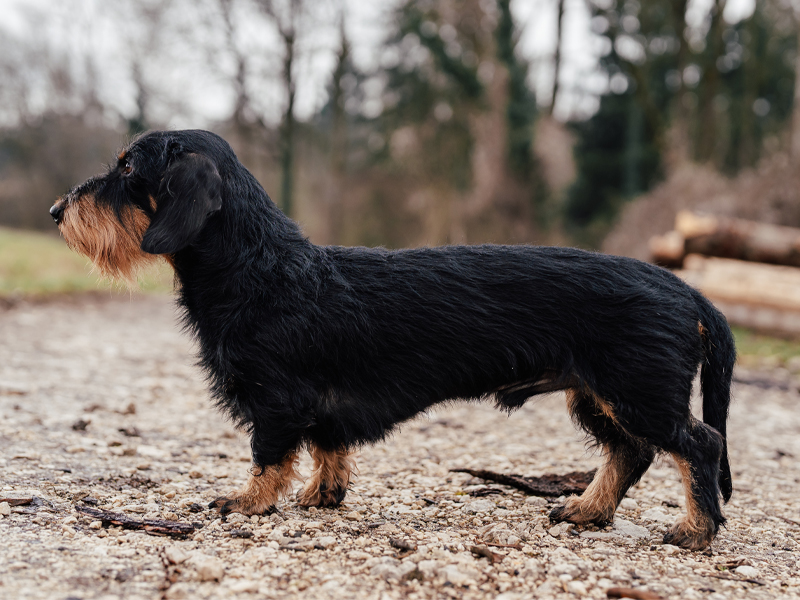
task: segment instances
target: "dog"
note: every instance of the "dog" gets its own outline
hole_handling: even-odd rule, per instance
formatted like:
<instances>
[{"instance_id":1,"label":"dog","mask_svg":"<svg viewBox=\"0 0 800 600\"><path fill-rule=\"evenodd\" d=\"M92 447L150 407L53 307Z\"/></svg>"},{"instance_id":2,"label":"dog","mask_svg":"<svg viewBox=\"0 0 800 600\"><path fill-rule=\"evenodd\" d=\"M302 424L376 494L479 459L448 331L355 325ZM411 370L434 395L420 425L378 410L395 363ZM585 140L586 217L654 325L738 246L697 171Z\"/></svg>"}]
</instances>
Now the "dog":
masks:
<instances>
[{"instance_id":1,"label":"dog","mask_svg":"<svg viewBox=\"0 0 800 600\"><path fill-rule=\"evenodd\" d=\"M584 525L610 522L626 491L642 477L658 452L674 456L685 486L687 512L665 536L665 542L695 550L707 548L724 522L719 497L727 501L733 493L725 433L736 348L725 318L698 292L665 269L631 259L560 247L478 245L396 250L313 245L276 206L223 139L208 131L150 131L132 142L103 175L94 177L60 197L50 211L69 247L87 256L105 275L132 281L138 268L162 256L173 266L186 326L199 341L200 359L217 405L250 435L253 467L244 489L209 505L222 513L263 514L291 491L299 451L305 446L314 459L314 472L296 498L301 506L332 507L342 503L350 483L356 447L381 440L397 425L441 402L458 399L491 401L509 413L537 395L565 389L569 414L603 451L605 462L586 491L552 510L550 519ZM703 422L692 416L689 398L699 368L703 398Z\"/></svg>"}]
</instances>

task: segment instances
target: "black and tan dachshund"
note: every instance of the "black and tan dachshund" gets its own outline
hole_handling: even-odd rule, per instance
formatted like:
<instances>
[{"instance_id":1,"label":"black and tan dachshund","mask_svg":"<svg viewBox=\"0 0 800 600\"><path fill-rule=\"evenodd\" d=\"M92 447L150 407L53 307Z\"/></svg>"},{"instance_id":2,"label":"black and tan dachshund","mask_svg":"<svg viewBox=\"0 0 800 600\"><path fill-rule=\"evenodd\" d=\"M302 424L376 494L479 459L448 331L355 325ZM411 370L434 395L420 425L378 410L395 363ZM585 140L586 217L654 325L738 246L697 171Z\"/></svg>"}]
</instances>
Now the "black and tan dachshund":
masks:
<instances>
[{"instance_id":1,"label":"black and tan dachshund","mask_svg":"<svg viewBox=\"0 0 800 600\"><path fill-rule=\"evenodd\" d=\"M250 434L254 469L242 491L211 503L223 513L263 514L291 490L299 450L305 446L315 459L315 472L297 498L304 506L335 506L343 500L350 482L355 447L383 439L396 425L441 402L456 399L488 400L510 412L536 395L564 389L572 418L602 447L606 461L585 493L552 510L551 518L581 524L608 522L628 489L641 478L658 452L672 454L681 472L687 496L687 513L665 536L667 542L695 550L708 546L724 522L718 497L729 498L733 490L726 446L726 424L736 347L724 317L703 296L666 270L635 260L565 248L526 246L454 246L400 250L315 246L304 237L296 223L284 216L223 139L206 131L147 132L128 146L106 172L69 191L50 210L69 246L89 257L104 274L132 280L138 267L162 256L174 267L186 323L199 342L200 356L219 406ZM700 368L704 422L694 419L690 410L691 385Z\"/></svg>"}]
</instances>

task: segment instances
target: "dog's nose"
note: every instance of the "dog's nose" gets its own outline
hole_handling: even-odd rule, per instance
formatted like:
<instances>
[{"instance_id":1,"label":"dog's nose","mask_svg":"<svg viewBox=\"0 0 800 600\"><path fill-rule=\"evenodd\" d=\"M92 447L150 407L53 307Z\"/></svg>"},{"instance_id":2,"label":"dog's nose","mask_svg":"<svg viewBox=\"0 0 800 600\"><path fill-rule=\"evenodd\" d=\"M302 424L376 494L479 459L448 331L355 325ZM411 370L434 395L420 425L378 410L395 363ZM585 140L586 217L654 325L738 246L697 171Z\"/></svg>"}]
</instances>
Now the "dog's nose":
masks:
<instances>
[{"instance_id":1,"label":"dog's nose","mask_svg":"<svg viewBox=\"0 0 800 600\"><path fill-rule=\"evenodd\" d=\"M64 207L63 203L61 204L57 204L53 205L49 211L56 224L59 224L62 218L64 211Z\"/></svg>"}]
</instances>

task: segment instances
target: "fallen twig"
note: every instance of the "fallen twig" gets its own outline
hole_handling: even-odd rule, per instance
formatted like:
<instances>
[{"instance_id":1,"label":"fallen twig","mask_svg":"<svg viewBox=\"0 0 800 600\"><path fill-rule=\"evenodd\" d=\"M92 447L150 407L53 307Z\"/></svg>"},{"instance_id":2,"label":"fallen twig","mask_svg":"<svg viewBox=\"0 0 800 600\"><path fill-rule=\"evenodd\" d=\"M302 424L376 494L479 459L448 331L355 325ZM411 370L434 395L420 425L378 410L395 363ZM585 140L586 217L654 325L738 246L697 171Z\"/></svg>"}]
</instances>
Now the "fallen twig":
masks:
<instances>
[{"instance_id":1,"label":"fallen twig","mask_svg":"<svg viewBox=\"0 0 800 600\"><path fill-rule=\"evenodd\" d=\"M793 524L797 526L800 526L800 522L780 515L771 515L773 516L788 523Z\"/></svg>"},{"instance_id":2,"label":"fallen twig","mask_svg":"<svg viewBox=\"0 0 800 600\"><path fill-rule=\"evenodd\" d=\"M477 556L488 558L492 563L501 562L504 558L502 555L492 552L488 547L484 546L471 546L469 551Z\"/></svg>"},{"instance_id":3,"label":"fallen twig","mask_svg":"<svg viewBox=\"0 0 800 600\"><path fill-rule=\"evenodd\" d=\"M502 544L486 542L484 543L488 546L502 548L509 548L519 550L523 549L522 548L521 544Z\"/></svg>"},{"instance_id":4,"label":"fallen twig","mask_svg":"<svg viewBox=\"0 0 800 600\"><path fill-rule=\"evenodd\" d=\"M582 494L594 478L596 470L585 472L571 472L563 475L547 474L541 477L525 477L513 474L508 475L486 470L464 469L451 469L451 472L467 473L473 476L513 487L531 495L551 497L556 497L569 494Z\"/></svg>"},{"instance_id":5,"label":"fallen twig","mask_svg":"<svg viewBox=\"0 0 800 600\"><path fill-rule=\"evenodd\" d=\"M733 577L728 575L714 574L708 573L704 575L706 576L714 578L734 581L751 583L756 585L763 586L767 583L759 579L745 578Z\"/></svg>"},{"instance_id":6,"label":"fallen twig","mask_svg":"<svg viewBox=\"0 0 800 600\"><path fill-rule=\"evenodd\" d=\"M167 520L151 519L137 520L121 514L79 505L75 507L77 511L102 521L104 526L112 525L134 530L142 530L150 534L159 535L164 535L181 538L185 538L201 526L190 523L185 523Z\"/></svg>"},{"instance_id":7,"label":"fallen twig","mask_svg":"<svg viewBox=\"0 0 800 600\"><path fill-rule=\"evenodd\" d=\"M26 506L32 504L34 498L0 498L0 503L4 502L8 503L10 507L21 506Z\"/></svg>"},{"instance_id":8,"label":"fallen twig","mask_svg":"<svg viewBox=\"0 0 800 600\"><path fill-rule=\"evenodd\" d=\"M390 538L389 542L391 546L399 550L406 552L414 552L417 548L417 546L408 541L395 538Z\"/></svg>"}]
</instances>

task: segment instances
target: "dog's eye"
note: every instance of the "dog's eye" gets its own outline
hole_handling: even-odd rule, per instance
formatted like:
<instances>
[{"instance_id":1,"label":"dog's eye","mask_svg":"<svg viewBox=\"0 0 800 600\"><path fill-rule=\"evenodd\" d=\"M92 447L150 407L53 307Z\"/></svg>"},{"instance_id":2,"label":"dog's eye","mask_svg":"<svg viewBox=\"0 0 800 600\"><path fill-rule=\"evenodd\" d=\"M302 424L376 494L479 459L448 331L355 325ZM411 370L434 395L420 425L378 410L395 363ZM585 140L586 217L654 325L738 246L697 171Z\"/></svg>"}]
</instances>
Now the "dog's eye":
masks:
<instances>
[{"instance_id":1,"label":"dog's eye","mask_svg":"<svg viewBox=\"0 0 800 600\"><path fill-rule=\"evenodd\" d=\"M132 171L133 170L131 165L129 161L126 160L123 165L121 170L124 175L129 175Z\"/></svg>"}]
</instances>

